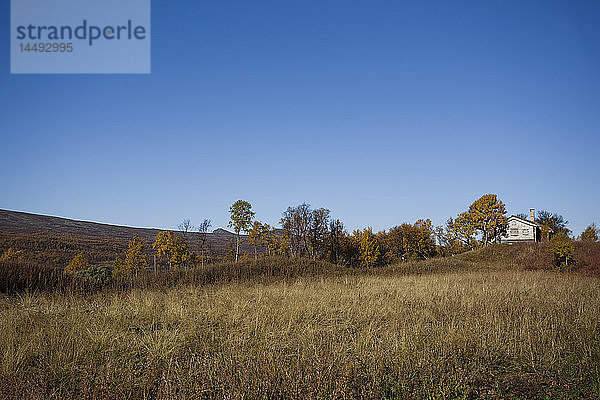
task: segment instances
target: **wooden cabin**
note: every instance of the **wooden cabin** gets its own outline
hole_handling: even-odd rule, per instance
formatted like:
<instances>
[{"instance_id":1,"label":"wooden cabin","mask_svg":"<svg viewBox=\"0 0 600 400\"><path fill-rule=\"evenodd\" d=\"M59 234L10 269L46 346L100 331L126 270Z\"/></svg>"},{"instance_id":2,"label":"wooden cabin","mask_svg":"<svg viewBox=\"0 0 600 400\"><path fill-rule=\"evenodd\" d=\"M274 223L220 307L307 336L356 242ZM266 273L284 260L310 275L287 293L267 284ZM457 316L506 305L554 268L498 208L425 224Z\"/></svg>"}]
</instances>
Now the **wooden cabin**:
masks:
<instances>
[{"instance_id":1,"label":"wooden cabin","mask_svg":"<svg viewBox=\"0 0 600 400\"><path fill-rule=\"evenodd\" d=\"M529 220L516 216L510 216L508 219L508 225L507 232L501 238L501 243L539 242L542 240L541 230L541 226L535 222L535 214L534 209L530 209L530 216Z\"/></svg>"}]
</instances>

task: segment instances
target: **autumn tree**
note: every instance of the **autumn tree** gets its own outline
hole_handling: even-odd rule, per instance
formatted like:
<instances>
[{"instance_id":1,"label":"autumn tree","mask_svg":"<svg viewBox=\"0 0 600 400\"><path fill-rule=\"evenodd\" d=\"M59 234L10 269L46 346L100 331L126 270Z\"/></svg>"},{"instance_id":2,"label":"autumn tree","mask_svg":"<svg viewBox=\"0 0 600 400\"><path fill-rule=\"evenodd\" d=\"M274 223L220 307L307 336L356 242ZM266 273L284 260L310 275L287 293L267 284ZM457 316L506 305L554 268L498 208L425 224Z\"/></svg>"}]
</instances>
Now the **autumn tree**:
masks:
<instances>
[{"instance_id":1,"label":"autumn tree","mask_svg":"<svg viewBox=\"0 0 600 400\"><path fill-rule=\"evenodd\" d=\"M128 249L126 254L124 263L126 268L131 272L136 273L144 269L148 266L148 261L144 252L144 242L142 238L136 236L133 240L130 241L128 245Z\"/></svg>"},{"instance_id":2,"label":"autumn tree","mask_svg":"<svg viewBox=\"0 0 600 400\"><path fill-rule=\"evenodd\" d=\"M291 255L290 249L291 249L289 233L287 231L282 229L279 234L274 239L276 240L271 244L276 247L274 247L274 254L290 257Z\"/></svg>"},{"instance_id":3,"label":"autumn tree","mask_svg":"<svg viewBox=\"0 0 600 400\"><path fill-rule=\"evenodd\" d=\"M80 271L87 270L90 266L89 260L84 253L78 253L70 262L64 270L64 272L73 275Z\"/></svg>"},{"instance_id":4,"label":"autumn tree","mask_svg":"<svg viewBox=\"0 0 600 400\"><path fill-rule=\"evenodd\" d=\"M148 261L144 252L144 240L137 236L128 243L128 248L126 252L124 260L120 264L117 260L114 265L115 266L113 273L115 277L124 277L138 274L138 272L144 270L148 265Z\"/></svg>"},{"instance_id":5,"label":"autumn tree","mask_svg":"<svg viewBox=\"0 0 600 400\"><path fill-rule=\"evenodd\" d=\"M444 227L438 235L441 244L450 255L454 255L473 249L476 244L474 227L470 220L468 213L465 212L458 215L455 219L451 218L448 219Z\"/></svg>"},{"instance_id":6,"label":"autumn tree","mask_svg":"<svg viewBox=\"0 0 600 400\"><path fill-rule=\"evenodd\" d=\"M377 236L383 248L383 253L387 262L405 261L410 259L417 260L427 259L436 255L436 244L434 231L430 219L420 219L413 225L406 223L392 228L387 232L377 232Z\"/></svg>"},{"instance_id":7,"label":"autumn tree","mask_svg":"<svg viewBox=\"0 0 600 400\"><path fill-rule=\"evenodd\" d=\"M280 221L281 227L281 235L279 239L279 244L276 252L280 255L291 256L295 256L294 251L295 247L292 241L293 234L292 233L292 222L290 217L284 212L282 217Z\"/></svg>"},{"instance_id":8,"label":"autumn tree","mask_svg":"<svg viewBox=\"0 0 600 400\"><path fill-rule=\"evenodd\" d=\"M555 265L561 267L568 267L572 263L573 259L574 247L572 241L566 233L561 231L553 236L550 241L550 249L553 255L555 261Z\"/></svg>"},{"instance_id":9,"label":"autumn tree","mask_svg":"<svg viewBox=\"0 0 600 400\"><path fill-rule=\"evenodd\" d=\"M304 203L293 209L292 218L293 236L297 245L297 253L303 252L308 255L310 254L309 245L309 231L311 220L312 212L309 204Z\"/></svg>"},{"instance_id":10,"label":"autumn tree","mask_svg":"<svg viewBox=\"0 0 600 400\"><path fill-rule=\"evenodd\" d=\"M446 232L445 231L444 226L438 226L434 228L434 233L436 245L436 251L437 255L444 257L449 256L456 254L457 253L452 252L452 248L450 242L446 236Z\"/></svg>"},{"instance_id":11,"label":"autumn tree","mask_svg":"<svg viewBox=\"0 0 600 400\"><path fill-rule=\"evenodd\" d=\"M391 263L399 261L406 261L408 254L408 238L411 228L410 224L405 223L400 225L392 227L388 232L382 232L378 233L379 238L383 246L383 251L386 262Z\"/></svg>"},{"instance_id":12,"label":"autumn tree","mask_svg":"<svg viewBox=\"0 0 600 400\"><path fill-rule=\"evenodd\" d=\"M251 228L248 232L248 238L249 244L254 248L255 258L257 260L257 251L259 247L267 247L268 243L268 236L270 232L271 228L268 224L264 223L264 224L258 221L254 221Z\"/></svg>"},{"instance_id":13,"label":"autumn tree","mask_svg":"<svg viewBox=\"0 0 600 400\"><path fill-rule=\"evenodd\" d=\"M598 233L599 231L595 224L592 224L586 228L582 233L580 237L582 241L591 242L597 242L598 240Z\"/></svg>"},{"instance_id":14,"label":"autumn tree","mask_svg":"<svg viewBox=\"0 0 600 400\"><path fill-rule=\"evenodd\" d=\"M275 227L265 224L266 228L265 236L264 241L268 255L272 255L277 253L280 246L281 234Z\"/></svg>"},{"instance_id":15,"label":"autumn tree","mask_svg":"<svg viewBox=\"0 0 600 400\"><path fill-rule=\"evenodd\" d=\"M458 215L453 222L451 228L454 232L456 236L455 237L459 240L470 250L476 247L477 243L475 236L476 230L471 217L468 212L463 212Z\"/></svg>"},{"instance_id":16,"label":"autumn tree","mask_svg":"<svg viewBox=\"0 0 600 400\"><path fill-rule=\"evenodd\" d=\"M323 208L313 210L308 203L303 203L295 207L289 207L282 215L281 224L283 233L281 238L289 247L288 252L293 256L305 254L311 258L316 259L323 256L326 251L330 217L330 210Z\"/></svg>"},{"instance_id":17,"label":"autumn tree","mask_svg":"<svg viewBox=\"0 0 600 400\"><path fill-rule=\"evenodd\" d=\"M187 263L191 257L190 253L184 240L177 236L176 237L172 231L162 231L157 234L153 247L157 252L159 256L166 256L168 260L170 268L177 268Z\"/></svg>"},{"instance_id":18,"label":"autumn tree","mask_svg":"<svg viewBox=\"0 0 600 400\"><path fill-rule=\"evenodd\" d=\"M230 221L228 226L233 229L236 234L235 261L237 263L239 256L240 232L248 232L251 226L255 214L252 210L251 204L242 200L237 200L230 208Z\"/></svg>"},{"instance_id":19,"label":"autumn tree","mask_svg":"<svg viewBox=\"0 0 600 400\"><path fill-rule=\"evenodd\" d=\"M436 255L436 249L435 238L431 220L427 219L418 219L413 226L414 234L414 242L412 245L412 251L417 259L427 259Z\"/></svg>"},{"instance_id":20,"label":"autumn tree","mask_svg":"<svg viewBox=\"0 0 600 400\"><path fill-rule=\"evenodd\" d=\"M207 238L208 232L211 226L211 220L209 219L204 219L201 224L198 225L197 230L199 235L199 239L201 254L201 265L204 266L204 251Z\"/></svg>"},{"instance_id":21,"label":"autumn tree","mask_svg":"<svg viewBox=\"0 0 600 400\"><path fill-rule=\"evenodd\" d=\"M284 211L280 222L282 228L278 235L278 240L280 244L279 253L294 256L306 255L313 259L326 259L337 264L349 265L357 263L359 251L357 239L347 234L341 221L337 220L331 221L331 210L324 208L313 209L306 202L294 207L289 207Z\"/></svg>"},{"instance_id":22,"label":"autumn tree","mask_svg":"<svg viewBox=\"0 0 600 400\"><path fill-rule=\"evenodd\" d=\"M360 265L360 255L361 253L359 243L356 237L350 235L344 231L340 236L340 244L339 259L338 263L342 265L351 266Z\"/></svg>"},{"instance_id":23,"label":"autumn tree","mask_svg":"<svg viewBox=\"0 0 600 400\"><path fill-rule=\"evenodd\" d=\"M260 237L262 233L262 223L258 221L254 221L251 228L249 229L248 234L248 242L254 249L255 261L257 258L257 249L260 245Z\"/></svg>"},{"instance_id":24,"label":"autumn tree","mask_svg":"<svg viewBox=\"0 0 600 400\"><path fill-rule=\"evenodd\" d=\"M438 228L436 233L440 244L444 247L444 251L451 255L458 254L467 250L471 250L479 245L476 239L476 234L481 235L481 245L486 246L492 243L496 243L500 241L500 237L506 232L507 226L507 222L505 205L493 194L486 194L471 204L468 210L459 214L456 218L449 218L443 228Z\"/></svg>"},{"instance_id":25,"label":"autumn tree","mask_svg":"<svg viewBox=\"0 0 600 400\"><path fill-rule=\"evenodd\" d=\"M471 204L468 211L468 219L474 229L480 233L482 245L486 246L493 242L498 242L501 235L505 233L507 228L507 222L505 205L493 194L486 194Z\"/></svg>"},{"instance_id":26,"label":"autumn tree","mask_svg":"<svg viewBox=\"0 0 600 400\"><path fill-rule=\"evenodd\" d=\"M354 236L358 243L360 253L359 258L361 266L367 268L371 268L375 266L379 263L380 259L380 250L379 245L374 234L373 233L371 228L367 228L362 231L358 230L354 231Z\"/></svg>"}]
</instances>

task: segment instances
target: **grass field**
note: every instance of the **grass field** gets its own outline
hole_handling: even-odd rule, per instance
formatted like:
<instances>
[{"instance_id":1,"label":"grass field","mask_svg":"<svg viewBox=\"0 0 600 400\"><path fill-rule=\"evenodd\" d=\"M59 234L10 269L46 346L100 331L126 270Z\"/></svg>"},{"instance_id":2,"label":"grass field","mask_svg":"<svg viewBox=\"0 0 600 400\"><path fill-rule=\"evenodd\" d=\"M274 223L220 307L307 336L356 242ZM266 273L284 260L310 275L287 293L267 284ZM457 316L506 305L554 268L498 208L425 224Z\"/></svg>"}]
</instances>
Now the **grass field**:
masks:
<instances>
[{"instance_id":1,"label":"grass field","mask_svg":"<svg viewBox=\"0 0 600 400\"><path fill-rule=\"evenodd\" d=\"M3 298L0 303L0 398L14 398L408 398L597 398L600 394L600 278L589 276L543 271L467 271L416 275L373 275L296 277L268 283L252 282L225 283L203 286L181 285L170 288L103 292L90 295L21 295Z\"/></svg>"}]
</instances>

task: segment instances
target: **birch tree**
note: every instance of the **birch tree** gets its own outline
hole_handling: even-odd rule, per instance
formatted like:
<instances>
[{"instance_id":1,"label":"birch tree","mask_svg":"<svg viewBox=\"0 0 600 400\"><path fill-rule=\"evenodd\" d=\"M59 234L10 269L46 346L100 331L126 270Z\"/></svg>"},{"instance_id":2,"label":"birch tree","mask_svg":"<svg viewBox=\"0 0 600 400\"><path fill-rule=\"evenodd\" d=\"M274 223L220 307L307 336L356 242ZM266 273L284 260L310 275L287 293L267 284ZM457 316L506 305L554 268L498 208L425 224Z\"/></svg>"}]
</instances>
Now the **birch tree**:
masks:
<instances>
[{"instance_id":1,"label":"birch tree","mask_svg":"<svg viewBox=\"0 0 600 400\"><path fill-rule=\"evenodd\" d=\"M255 214L252 210L251 204L242 200L237 200L230 208L230 219L228 227L232 228L236 234L235 262L237 263L239 256L240 232L247 233L252 225L252 221L255 215Z\"/></svg>"}]
</instances>

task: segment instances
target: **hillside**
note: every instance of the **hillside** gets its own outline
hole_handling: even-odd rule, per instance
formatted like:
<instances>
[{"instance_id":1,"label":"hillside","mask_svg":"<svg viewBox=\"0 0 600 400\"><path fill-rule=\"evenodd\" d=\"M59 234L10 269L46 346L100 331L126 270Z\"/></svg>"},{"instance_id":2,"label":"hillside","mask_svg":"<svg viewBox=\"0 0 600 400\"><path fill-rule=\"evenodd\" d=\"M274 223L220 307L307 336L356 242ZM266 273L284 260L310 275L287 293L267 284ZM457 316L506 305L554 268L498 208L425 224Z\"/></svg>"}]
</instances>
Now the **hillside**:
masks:
<instances>
[{"instance_id":1,"label":"hillside","mask_svg":"<svg viewBox=\"0 0 600 400\"><path fill-rule=\"evenodd\" d=\"M473 271L499 271L548 270L555 269L548 243L520 243L516 244L498 244L449 257L435 258L419 262L410 262L397 264L382 268L379 272L383 274L401 274ZM574 262L569 271L600 275L600 243L594 243L574 241Z\"/></svg>"},{"instance_id":2,"label":"hillside","mask_svg":"<svg viewBox=\"0 0 600 400\"><path fill-rule=\"evenodd\" d=\"M15 249L25 250L30 258L42 262L48 262L52 264L63 264L80 251L87 251L93 259L99 262L112 260L119 253L126 249L128 241L137 236L141 237L150 247L160 229L128 227L84 221L5 210L0 210L0 253L11 247ZM235 234L219 228L207 234L206 249L215 257L223 257L235 242ZM199 233L188 233L185 239L192 251L200 252ZM248 246L243 246L243 250L249 251ZM183 237L183 232L175 232L179 235Z\"/></svg>"}]
</instances>

